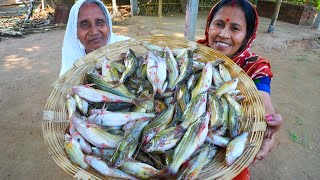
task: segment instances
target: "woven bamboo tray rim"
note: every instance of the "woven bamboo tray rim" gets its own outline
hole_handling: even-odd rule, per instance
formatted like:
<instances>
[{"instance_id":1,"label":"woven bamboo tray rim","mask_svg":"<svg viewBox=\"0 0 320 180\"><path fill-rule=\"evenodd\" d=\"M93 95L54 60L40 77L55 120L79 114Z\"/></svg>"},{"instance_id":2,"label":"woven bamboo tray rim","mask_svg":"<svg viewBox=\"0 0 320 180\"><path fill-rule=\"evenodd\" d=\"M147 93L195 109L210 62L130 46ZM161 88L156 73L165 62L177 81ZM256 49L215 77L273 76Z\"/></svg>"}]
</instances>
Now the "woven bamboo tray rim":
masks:
<instances>
[{"instance_id":1,"label":"woven bamboo tray rim","mask_svg":"<svg viewBox=\"0 0 320 180\"><path fill-rule=\"evenodd\" d=\"M106 56L109 60L118 60L120 54L125 52L130 48L137 54L141 55L146 53L147 49L142 46L142 42L147 42L162 46L167 46L171 49L188 47L188 41L178 37L154 35L120 42L105 46L89 54L75 62L73 67L52 84L53 90L48 99L43 112L42 130L44 138L49 148L49 152L55 161L65 172L74 177L80 177L84 179L105 179L107 178L92 169L84 170L79 167L72 164L67 157L63 148L65 130L68 124L66 108L65 107L65 98L68 93L72 92L71 89L74 86L82 83L88 70L94 66L95 62ZM201 179L232 179L252 162L261 145L266 125L263 119L264 115L264 108L257 89L250 77L238 66L231 60L222 54L212 49L198 43L196 52L202 56L202 61L211 61L218 58L226 61L224 65L228 68L232 77L238 77L240 80L237 87L246 98L242 103L244 110L245 119L240 125L240 130L249 132L249 138L248 142L255 146L246 149L242 156L233 163L230 167L225 166L224 157L225 150L219 150L213 162L202 171L198 178Z\"/></svg>"}]
</instances>

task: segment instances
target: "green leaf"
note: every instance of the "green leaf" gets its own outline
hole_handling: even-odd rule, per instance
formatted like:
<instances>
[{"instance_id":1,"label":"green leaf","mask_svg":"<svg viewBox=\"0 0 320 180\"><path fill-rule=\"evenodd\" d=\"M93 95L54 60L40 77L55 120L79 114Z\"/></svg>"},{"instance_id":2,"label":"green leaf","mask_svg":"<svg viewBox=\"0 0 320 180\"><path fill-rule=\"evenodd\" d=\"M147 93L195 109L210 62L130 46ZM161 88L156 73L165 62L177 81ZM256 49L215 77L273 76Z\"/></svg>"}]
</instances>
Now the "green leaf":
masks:
<instances>
[{"instance_id":1,"label":"green leaf","mask_svg":"<svg viewBox=\"0 0 320 180\"><path fill-rule=\"evenodd\" d=\"M292 131L289 131L290 135L290 139L295 142L300 143L302 142L300 141L298 136L297 135L297 134Z\"/></svg>"}]
</instances>

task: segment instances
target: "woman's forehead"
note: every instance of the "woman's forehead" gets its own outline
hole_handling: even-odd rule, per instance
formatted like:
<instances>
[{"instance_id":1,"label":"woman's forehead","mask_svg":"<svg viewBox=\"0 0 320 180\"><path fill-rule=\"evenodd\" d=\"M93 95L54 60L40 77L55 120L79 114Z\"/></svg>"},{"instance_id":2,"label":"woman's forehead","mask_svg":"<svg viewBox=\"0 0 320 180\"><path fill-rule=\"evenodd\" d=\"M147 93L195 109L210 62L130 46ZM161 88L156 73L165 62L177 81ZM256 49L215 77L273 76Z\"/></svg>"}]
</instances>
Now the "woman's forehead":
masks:
<instances>
[{"instance_id":1,"label":"woman's forehead","mask_svg":"<svg viewBox=\"0 0 320 180\"><path fill-rule=\"evenodd\" d=\"M245 15L243 11L240 7L236 6L225 6L220 9L219 9L213 18L213 19L217 19L230 22L246 23L246 20Z\"/></svg>"},{"instance_id":2,"label":"woman's forehead","mask_svg":"<svg viewBox=\"0 0 320 180\"><path fill-rule=\"evenodd\" d=\"M82 4L79 10L78 16L79 20L83 19L94 18L92 17L96 18L97 17L101 18L105 18L105 14L103 12L101 8L98 4L94 3L85 3L83 4Z\"/></svg>"}]
</instances>

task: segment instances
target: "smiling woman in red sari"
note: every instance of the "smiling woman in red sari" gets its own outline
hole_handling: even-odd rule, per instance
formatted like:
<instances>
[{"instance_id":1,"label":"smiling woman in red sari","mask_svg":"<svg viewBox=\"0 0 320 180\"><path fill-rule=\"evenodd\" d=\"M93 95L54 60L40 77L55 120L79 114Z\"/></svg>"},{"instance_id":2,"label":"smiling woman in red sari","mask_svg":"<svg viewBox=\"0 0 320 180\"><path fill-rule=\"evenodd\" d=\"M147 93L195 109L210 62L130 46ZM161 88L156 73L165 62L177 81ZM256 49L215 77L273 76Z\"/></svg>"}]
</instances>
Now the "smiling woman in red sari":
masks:
<instances>
[{"instance_id":1,"label":"smiling woman in red sari","mask_svg":"<svg viewBox=\"0 0 320 180\"><path fill-rule=\"evenodd\" d=\"M269 61L249 51L250 47L256 36L258 25L258 15L256 10L250 2L246 0L222 0L213 7L209 13L205 31L205 38L198 41L200 43L210 47L218 51L227 56L243 69L253 80L260 94L265 107L267 128L262 145L254 160L256 162L263 159L272 149L275 142L275 133L279 128L282 123L282 117L278 114L275 111L271 101L271 90L270 86L273 75ZM234 179L250 179L248 168L247 168Z\"/></svg>"}]
</instances>

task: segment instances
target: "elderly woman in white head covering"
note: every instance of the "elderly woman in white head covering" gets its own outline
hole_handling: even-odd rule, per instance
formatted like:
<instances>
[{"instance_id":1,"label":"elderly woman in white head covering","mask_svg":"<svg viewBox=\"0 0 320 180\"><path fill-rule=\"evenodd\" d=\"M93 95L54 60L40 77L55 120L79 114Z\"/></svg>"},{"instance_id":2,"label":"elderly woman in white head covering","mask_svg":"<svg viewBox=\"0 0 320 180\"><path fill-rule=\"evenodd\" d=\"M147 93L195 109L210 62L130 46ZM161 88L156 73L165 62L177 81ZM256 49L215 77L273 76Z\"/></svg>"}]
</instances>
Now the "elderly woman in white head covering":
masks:
<instances>
[{"instance_id":1,"label":"elderly woman in white head covering","mask_svg":"<svg viewBox=\"0 0 320 180\"><path fill-rule=\"evenodd\" d=\"M107 9L103 3L99 0L78 0L71 9L64 38L62 50L62 64L60 72L60 77L68 70L72 67L74 62L80 58L93 51L105 45L108 45L120 41L130 39L127 37L119 35L115 35L112 31L112 23L110 15Z\"/></svg>"}]
</instances>

